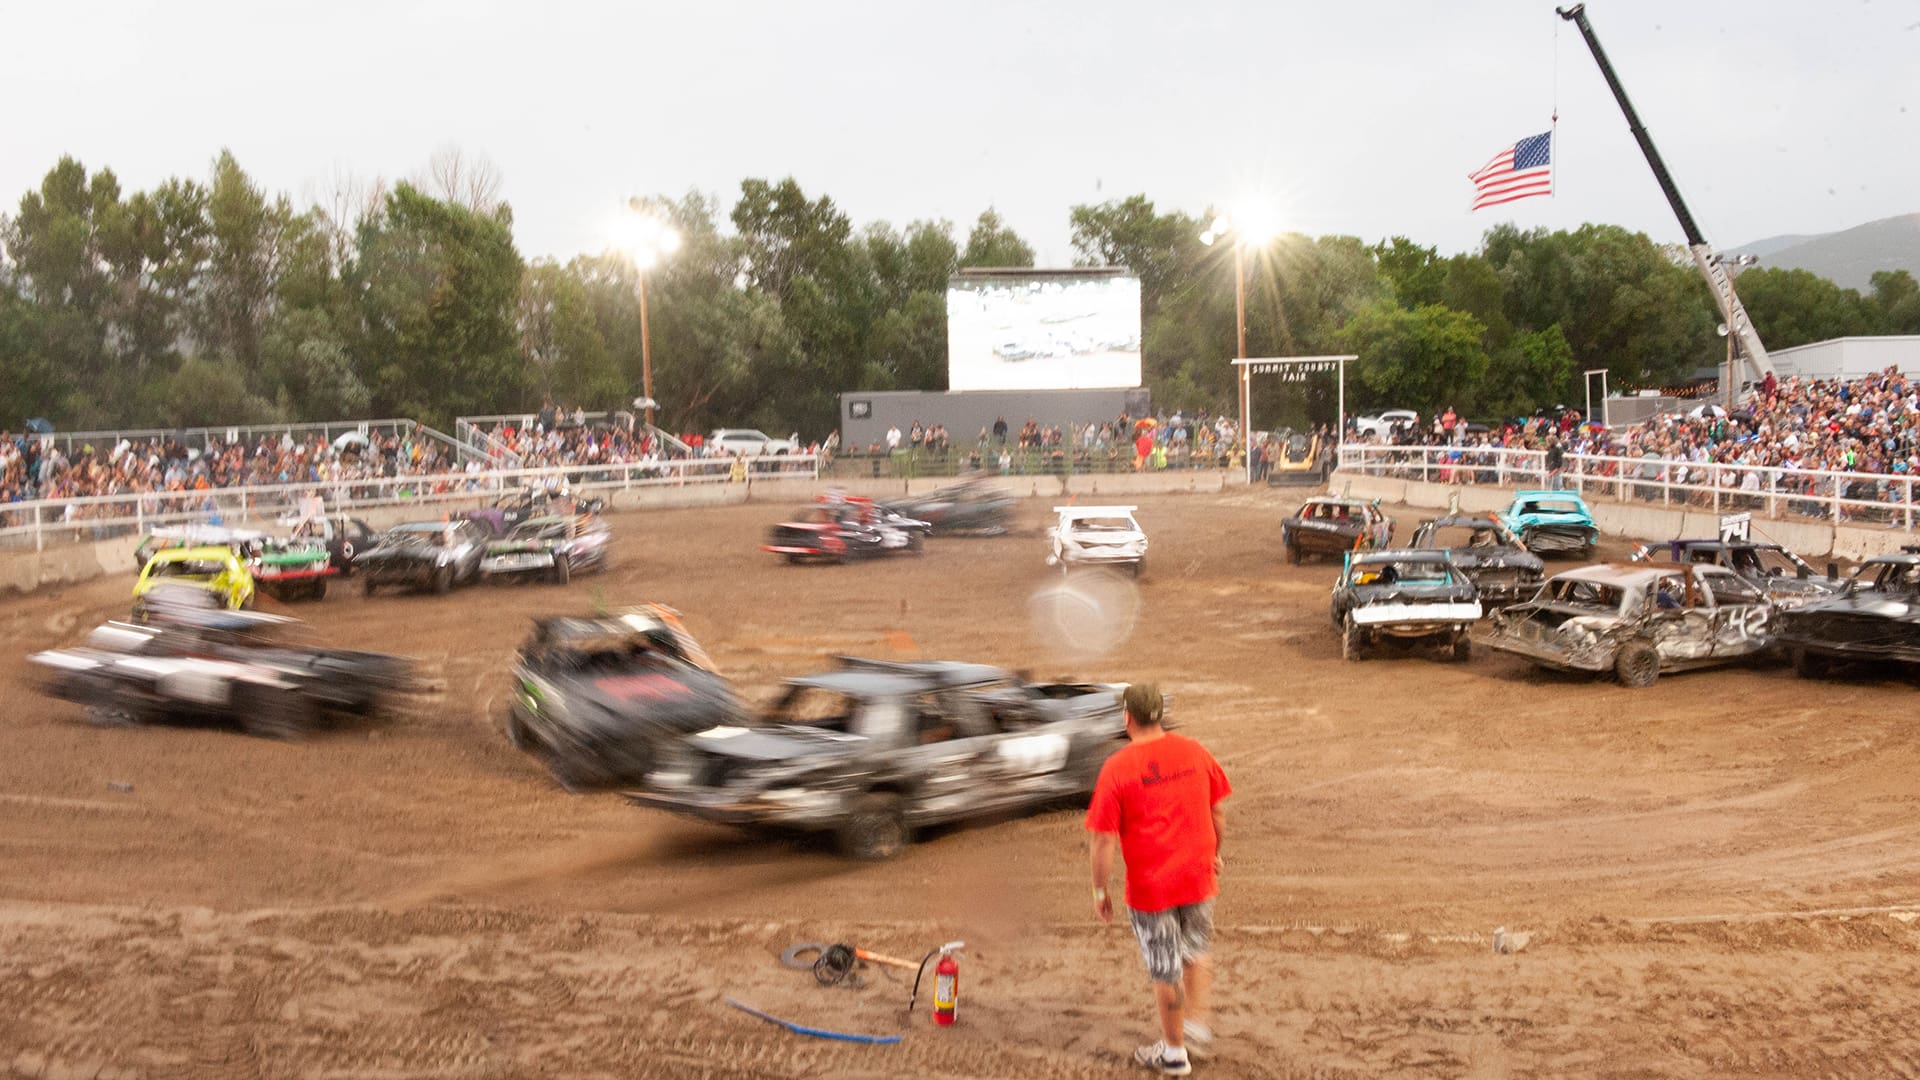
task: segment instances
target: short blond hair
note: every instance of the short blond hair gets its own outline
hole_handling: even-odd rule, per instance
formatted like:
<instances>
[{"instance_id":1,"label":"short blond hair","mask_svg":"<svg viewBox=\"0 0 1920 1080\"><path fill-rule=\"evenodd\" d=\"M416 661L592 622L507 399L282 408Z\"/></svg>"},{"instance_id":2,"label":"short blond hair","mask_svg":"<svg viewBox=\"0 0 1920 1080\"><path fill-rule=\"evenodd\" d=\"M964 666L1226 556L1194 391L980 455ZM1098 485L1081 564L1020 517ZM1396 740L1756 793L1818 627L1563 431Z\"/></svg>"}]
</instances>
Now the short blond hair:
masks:
<instances>
[{"instance_id":1,"label":"short blond hair","mask_svg":"<svg viewBox=\"0 0 1920 1080\"><path fill-rule=\"evenodd\" d=\"M1137 725L1145 727L1161 725L1164 708L1163 696L1155 683L1131 683L1123 693L1122 704L1127 714Z\"/></svg>"}]
</instances>

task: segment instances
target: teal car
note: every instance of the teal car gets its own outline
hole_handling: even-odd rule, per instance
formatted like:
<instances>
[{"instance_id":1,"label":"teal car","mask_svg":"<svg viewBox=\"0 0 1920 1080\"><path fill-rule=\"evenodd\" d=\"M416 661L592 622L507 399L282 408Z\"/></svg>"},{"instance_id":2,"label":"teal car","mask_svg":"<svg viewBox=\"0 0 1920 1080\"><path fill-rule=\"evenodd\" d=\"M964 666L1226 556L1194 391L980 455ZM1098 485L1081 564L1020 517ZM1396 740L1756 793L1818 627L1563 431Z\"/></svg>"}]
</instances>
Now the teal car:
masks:
<instances>
[{"instance_id":1,"label":"teal car","mask_svg":"<svg viewBox=\"0 0 1920 1080\"><path fill-rule=\"evenodd\" d=\"M1531 552L1539 556L1562 555L1591 559L1597 542L1598 530L1590 511L1579 494L1571 491L1539 490L1521 490L1516 492L1510 508L1500 515L1500 521Z\"/></svg>"}]
</instances>

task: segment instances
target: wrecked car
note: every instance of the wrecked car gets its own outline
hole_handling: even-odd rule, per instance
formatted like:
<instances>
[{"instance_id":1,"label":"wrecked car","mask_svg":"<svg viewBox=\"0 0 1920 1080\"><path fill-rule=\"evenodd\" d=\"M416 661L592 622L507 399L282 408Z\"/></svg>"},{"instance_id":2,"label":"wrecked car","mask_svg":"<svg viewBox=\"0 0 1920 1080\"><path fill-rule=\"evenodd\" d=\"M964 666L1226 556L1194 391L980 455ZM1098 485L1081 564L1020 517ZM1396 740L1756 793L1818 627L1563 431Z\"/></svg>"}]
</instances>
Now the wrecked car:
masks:
<instances>
[{"instance_id":1,"label":"wrecked car","mask_svg":"<svg viewBox=\"0 0 1920 1080\"><path fill-rule=\"evenodd\" d=\"M1342 636L1342 656L1349 660L1363 659L1367 651L1388 640L1439 642L1455 662L1469 659L1471 651L1470 629L1483 613L1473 581L1454 565L1447 552L1399 550L1346 555L1342 571L1333 588L1330 613L1334 627Z\"/></svg>"},{"instance_id":2,"label":"wrecked car","mask_svg":"<svg viewBox=\"0 0 1920 1080\"><path fill-rule=\"evenodd\" d=\"M1143 574L1149 541L1133 514L1136 507L1129 506L1055 506L1056 522L1047 529L1049 548L1046 564L1066 570L1082 567L1123 567L1137 578Z\"/></svg>"},{"instance_id":3,"label":"wrecked car","mask_svg":"<svg viewBox=\"0 0 1920 1080\"><path fill-rule=\"evenodd\" d=\"M1501 515L1501 523L1530 551L1539 555L1566 555L1585 559L1591 558L1598 541L1598 528L1582 497L1576 492L1552 490L1518 490L1508 510Z\"/></svg>"},{"instance_id":4,"label":"wrecked car","mask_svg":"<svg viewBox=\"0 0 1920 1080\"><path fill-rule=\"evenodd\" d=\"M825 494L795 519L776 525L762 550L781 555L790 563L809 561L839 562L889 553L920 554L932 527L927 521L911 518L875 504L868 498Z\"/></svg>"},{"instance_id":5,"label":"wrecked car","mask_svg":"<svg viewBox=\"0 0 1920 1080\"><path fill-rule=\"evenodd\" d=\"M896 662L842 658L840 669L791 680L768 710L753 719L703 730L677 743L629 800L712 822L831 834L845 854L862 859L890 858L904 848L917 828L1026 808L1090 793L1102 763L1126 741L1119 696L1124 687L1111 684L1027 683L996 667L957 662Z\"/></svg>"},{"instance_id":6,"label":"wrecked car","mask_svg":"<svg viewBox=\"0 0 1920 1080\"><path fill-rule=\"evenodd\" d=\"M1638 564L1588 566L1551 577L1533 600L1499 610L1491 616L1493 633L1484 641L1489 647L1519 655L1545 668L1614 673L1624 686L1651 686L1660 674L1758 658L1770 651L1772 607L1763 592L1722 566Z\"/></svg>"},{"instance_id":7,"label":"wrecked car","mask_svg":"<svg viewBox=\"0 0 1920 1080\"><path fill-rule=\"evenodd\" d=\"M927 522L933 535L959 535L996 536L1006 533L1014 500L988 480L975 477L916 498L887 502L882 507L906 518Z\"/></svg>"},{"instance_id":8,"label":"wrecked car","mask_svg":"<svg viewBox=\"0 0 1920 1080\"><path fill-rule=\"evenodd\" d=\"M487 577L542 578L561 585L569 583L574 572L605 568L611 530L595 515L577 514L565 516L544 516L525 519L513 527L507 536L489 543L480 564L480 572Z\"/></svg>"},{"instance_id":9,"label":"wrecked car","mask_svg":"<svg viewBox=\"0 0 1920 1080\"><path fill-rule=\"evenodd\" d=\"M473 519L455 519L451 521L405 523L383 533L372 548L358 552L354 561L355 572L361 577L364 593L369 597L382 585L427 589L442 595L455 586L476 582L490 536L487 525Z\"/></svg>"},{"instance_id":10,"label":"wrecked car","mask_svg":"<svg viewBox=\"0 0 1920 1080\"><path fill-rule=\"evenodd\" d=\"M1833 596L1844 590L1847 584L1844 579L1821 574L1798 556L1780 545L1742 540L1688 539L1668 541L1669 556L1674 562L1725 567L1766 593L1777 609L1784 610L1812 600Z\"/></svg>"},{"instance_id":11,"label":"wrecked car","mask_svg":"<svg viewBox=\"0 0 1920 1080\"><path fill-rule=\"evenodd\" d=\"M672 608L650 603L617 613L536 619L532 633L520 647L513 666L514 691L506 726L510 743L542 760L557 781L573 789L639 782L654 768L660 748L688 733L737 720L748 712Z\"/></svg>"},{"instance_id":12,"label":"wrecked car","mask_svg":"<svg viewBox=\"0 0 1920 1080\"><path fill-rule=\"evenodd\" d=\"M1442 518L1425 520L1414 532L1410 547L1417 550L1446 551L1456 567L1474 582L1481 605L1491 608L1532 598L1544 577L1544 561L1524 548L1497 518L1484 515L1449 514Z\"/></svg>"},{"instance_id":13,"label":"wrecked car","mask_svg":"<svg viewBox=\"0 0 1920 1080\"><path fill-rule=\"evenodd\" d=\"M1776 642L1791 653L1796 670L1805 677L1822 677L1843 663L1854 661L1890 661L1920 664L1920 546L1906 546L1901 553L1875 557L1864 562L1842 593L1828 597L1806 601L1779 614L1774 630Z\"/></svg>"},{"instance_id":14,"label":"wrecked car","mask_svg":"<svg viewBox=\"0 0 1920 1080\"><path fill-rule=\"evenodd\" d=\"M1282 541L1290 563L1299 564L1311 556L1338 556L1348 552L1383 548L1390 545L1395 522L1381 511L1377 502L1332 495L1322 495L1308 498L1295 513L1281 521Z\"/></svg>"},{"instance_id":15,"label":"wrecked car","mask_svg":"<svg viewBox=\"0 0 1920 1080\"><path fill-rule=\"evenodd\" d=\"M92 722L113 726L162 721L225 722L251 734L281 738L295 737L319 725L330 711L370 714L388 692L402 688L411 679L408 661L381 653L309 647L285 639L295 620L255 612L229 611L199 603L155 604L145 625L110 622L92 631L80 646L34 654L32 661L47 670L47 690L52 696L84 705Z\"/></svg>"}]
</instances>

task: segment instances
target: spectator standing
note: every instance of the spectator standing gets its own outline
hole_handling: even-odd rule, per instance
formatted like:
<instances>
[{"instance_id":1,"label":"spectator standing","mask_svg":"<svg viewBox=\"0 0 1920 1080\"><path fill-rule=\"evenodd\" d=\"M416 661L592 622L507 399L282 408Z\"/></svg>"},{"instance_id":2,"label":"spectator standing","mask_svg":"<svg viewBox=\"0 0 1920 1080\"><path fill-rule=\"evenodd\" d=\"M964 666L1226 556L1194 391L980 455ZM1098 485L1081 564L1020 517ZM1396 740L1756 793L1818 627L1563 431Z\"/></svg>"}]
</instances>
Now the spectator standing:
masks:
<instances>
[{"instance_id":1,"label":"spectator standing","mask_svg":"<svg viewBox=\"0 0 1920 1080\"><path fill-rule=\"evenodd\" d=\"M1223 800L1232 792L1226 776L1211 754L1197 741L1163 730L1163 698L1154 684L1134 682L1122 695L1129 745L1110 756L1099 774L1085 824L1091 835L1090 856L1095 916L1110 924L1115 910L1108 888L1116 851L1124 857L1126 875L1125 899L1147 973L1152 983L1162 1038L1135 1051L1136 1062L1166 1076L1191 1073L1186 1043L1205 1049L1213 1037L1207 1024L1213 903L1217 890L1224 822Z\"/></svg>"}]
</instances>

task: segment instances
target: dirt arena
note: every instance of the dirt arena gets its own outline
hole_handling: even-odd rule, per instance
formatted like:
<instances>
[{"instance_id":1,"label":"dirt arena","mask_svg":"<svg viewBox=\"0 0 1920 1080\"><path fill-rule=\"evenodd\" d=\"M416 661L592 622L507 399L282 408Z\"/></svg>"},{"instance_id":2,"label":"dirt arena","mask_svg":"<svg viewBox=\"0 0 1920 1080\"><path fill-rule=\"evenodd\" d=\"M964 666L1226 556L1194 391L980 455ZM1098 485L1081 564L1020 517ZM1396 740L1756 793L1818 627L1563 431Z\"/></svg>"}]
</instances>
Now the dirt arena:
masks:
<instances>
[{"instance_id":1,"label":"dirt arena","mask_svg":"<svg viewBox=\"0 0 1920 1080\"><path fill-rule=\"evenodd\" d=\"M934 540L924 558L835 567L786 567L754 548L778 505L617 515L614 568L566 587L480 587L441 598L338 591L298 610L326 641L414 655L434 689L380 722L285 744L201 729L93 729L75 708L36 697L25 658L126 610L129 579L0 601L0 1075L64 1077L1096 1077L1130 1073L1130 1049L1151 1036L1150 998L1129 931L1093 920L1079 814L1062 811L935 833L889 864L850 864L817 843L765 841L557 788L500 734L508 660L531 615L649 599L674 604L723 668L758 692L839 652L986 660L1048 676L1158 680L1172 697L1171 719L1213 748L1234 783L1218 922L1217 1050L1196 1076L1919 1076L1920 736L1911 681L1802 682L1785 670L1732 669L1664 678L1650 691L1545 675L1483 649L1464 667L1414 656L1346 663L1325 620L1328 566L1288 567L1277 554L1277 519L1293 498L1260 493L1142 499L1139 515L1154 540L1139 632L1105 660L1068 664L1032 638L1026 598L1046 577L1037 499L1008 538ZM966 939L959 1026L943 1031L904 1011L907 981L875 970L861 989L825 989L775 961L788 943L826 939L911 957L953 937ZM905 1037L895 1046L854 1045L795 1036L725 1006L729 995L804 1024ZM1521 948L1503 956L1489 945L1498 926Z\"/></svg>"}]
</instances>

